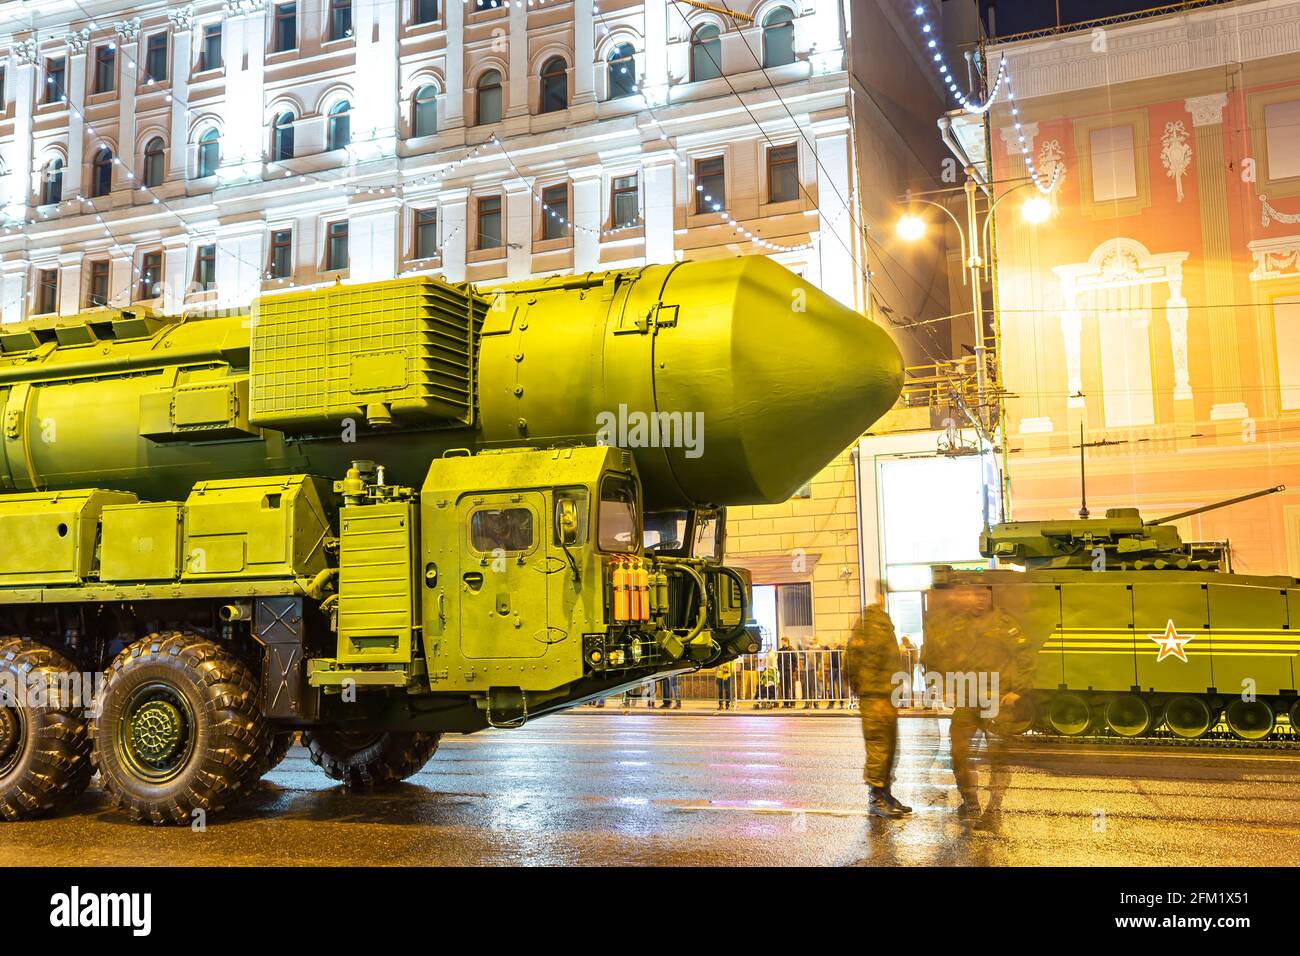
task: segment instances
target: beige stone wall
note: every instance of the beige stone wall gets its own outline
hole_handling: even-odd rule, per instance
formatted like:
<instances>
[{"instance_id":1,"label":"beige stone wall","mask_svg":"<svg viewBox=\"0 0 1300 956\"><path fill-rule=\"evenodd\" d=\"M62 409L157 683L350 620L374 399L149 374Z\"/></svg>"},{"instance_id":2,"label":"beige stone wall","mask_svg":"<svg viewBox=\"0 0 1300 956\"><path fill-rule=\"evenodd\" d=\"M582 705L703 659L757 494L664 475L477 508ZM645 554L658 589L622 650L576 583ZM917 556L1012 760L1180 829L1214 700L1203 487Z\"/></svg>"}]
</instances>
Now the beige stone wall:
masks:
<instances>
[{"instance_id":1,"label":"beige stone wall","mask_svg":"<svg viewBox=\"0 0 1300 956\"><path fill-rule=\"evenodd\" d=\"M751 569L755 585L807 582L812 584L814 628L817 642L835 646L843 645L860 609L857 519L853 461L846 450L811 481L811 498L795 498L779 504L728 508L727 541L728 562Z\"/></svg>"}]
</instances>

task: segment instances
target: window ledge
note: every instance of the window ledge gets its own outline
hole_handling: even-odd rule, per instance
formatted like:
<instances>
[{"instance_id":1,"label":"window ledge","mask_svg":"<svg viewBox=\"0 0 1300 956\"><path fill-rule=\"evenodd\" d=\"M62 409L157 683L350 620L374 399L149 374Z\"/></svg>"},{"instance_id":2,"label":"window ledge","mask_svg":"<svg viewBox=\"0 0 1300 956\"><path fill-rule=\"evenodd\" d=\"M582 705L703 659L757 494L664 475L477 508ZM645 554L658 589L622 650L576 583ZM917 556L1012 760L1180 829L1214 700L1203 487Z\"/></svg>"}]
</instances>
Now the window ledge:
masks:
<instances>
[{"instance_id":1,"label":"window ledge","mask_svg":"<svg viewBox=\"0 0 1300 956\"><path fill-rule=\"evenodd\" d=\"M572 234L548 239L538 239L534 241L532 251L534 254L543 253L549 253L568 250L572 248L574 243Z\"/></svg>"},{"instance_id":2,"label":"window ledge","mask_svg":"<svg viewBox=\"0 0 1300 956\"><path fill-rule=\"evenodd\" d=\"M505 246L483 249L472 249L467 252L467 262L474 263L488 262L505 259L507 250Z\"/></svg>"},{"instance_id":3,"label":"window ledge","mask_svg":"<svg viewBox=\"0 0 1300 956\"><path fill-rule=\"evenodd\" d=\"M321 46L322 53L326 53L333 52L344 47L349 44L355 44L355 36L347 36L342 38L332 39L326 39L322 41Z\"/></svg>"},{"instance_id":4,"label":"window ledge","mask_svg":"<svg viewBox=\"0 0 1300 956\"><path fill-rule=\"evenodd\" d=\"M225 72L224 66L201 70L196 70L191 75L191 82L205 82L221 78Z\"/></svg>"}]
</instances>

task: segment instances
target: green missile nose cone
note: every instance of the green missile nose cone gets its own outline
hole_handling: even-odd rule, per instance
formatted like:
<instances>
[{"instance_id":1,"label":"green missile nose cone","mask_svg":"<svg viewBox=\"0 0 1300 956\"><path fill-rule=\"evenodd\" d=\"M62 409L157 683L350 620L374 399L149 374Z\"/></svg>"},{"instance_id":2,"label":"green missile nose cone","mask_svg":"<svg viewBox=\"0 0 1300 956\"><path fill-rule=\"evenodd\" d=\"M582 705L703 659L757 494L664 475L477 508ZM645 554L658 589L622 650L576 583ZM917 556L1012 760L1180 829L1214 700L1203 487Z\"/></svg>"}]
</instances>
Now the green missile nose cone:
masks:
<instances>
[{"instance_id":1,"label":"green missile nose cone","mask_svg":"<svg viewBox=\"0 0 1300 956\"><path fill-rule=\"evenodd\" d=\"M681 321L658 337L655 354L655 392L658 409L700 413L701 437L694 448L668 450L668 463L684 499L694 503L758 504L785 500L848 446L895 403L903 382L902 355L884 330L767 257L743 257L732 260L687 263L672 271L662 301L680 303Z\"/></svg>"}]
</instances>

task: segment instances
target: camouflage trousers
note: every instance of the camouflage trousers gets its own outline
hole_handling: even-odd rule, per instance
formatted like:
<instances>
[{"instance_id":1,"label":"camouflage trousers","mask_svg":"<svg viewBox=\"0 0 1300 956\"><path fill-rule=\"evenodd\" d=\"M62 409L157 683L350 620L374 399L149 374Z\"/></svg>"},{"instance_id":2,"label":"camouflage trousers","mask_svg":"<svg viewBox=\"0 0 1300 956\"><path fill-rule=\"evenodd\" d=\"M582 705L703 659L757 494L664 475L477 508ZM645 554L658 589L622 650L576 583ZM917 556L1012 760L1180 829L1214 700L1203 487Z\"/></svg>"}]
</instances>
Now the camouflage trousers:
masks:
<instances>
[{"instance_id":1,"label":"camouflage trousers","mask_svg":"<svg viewBox=\"0 0 1300 956\"><path fill-rule=\"evenodd\" d=\"M875 787L888 787L892 779L897 747L897 711L889 698L865 696L860 699L860 713L866 752L864 779L867 785Z\"/></svg>"},{"instance_id":2,"label":"camouflage trousers","mask_svg":"<svg viewBox=\"0 0 1300 956\"><path fill-rule=\"evenodd\" d=\"M1005 737L990 732L992 720L981 717L978 708L963 707L954 709L950 725L950 741L952 769L959 791L968 802L976 802L978 786L978 769L972 756L976 734L983 728L985 732L985 754L990 773L990 808L995 809L1000 806L1009 778Z\"/></svg>"}]
</instances>

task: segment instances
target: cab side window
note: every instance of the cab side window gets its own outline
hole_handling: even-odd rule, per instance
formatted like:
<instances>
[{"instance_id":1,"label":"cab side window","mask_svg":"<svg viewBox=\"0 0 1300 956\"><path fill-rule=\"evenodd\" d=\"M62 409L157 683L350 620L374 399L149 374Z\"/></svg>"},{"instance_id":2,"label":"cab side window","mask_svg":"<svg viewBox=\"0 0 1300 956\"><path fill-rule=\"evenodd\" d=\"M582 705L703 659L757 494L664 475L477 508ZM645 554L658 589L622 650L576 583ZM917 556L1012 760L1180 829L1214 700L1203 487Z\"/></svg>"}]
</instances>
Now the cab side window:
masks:
<instances>
[{"instance_id":1,"label":"cab side window","mask_svg":"<svg viewBox=\"0 0 1300 956\"><path fill-rule=\"evenodd\" d=\"M533 512L527 508L508 508L504 509L485 509L473 512L470 519L470 536L473 549L481 553L489 553L499 550L510 552L524 552L532 549L536 540L536 534Z\"/></svg>"}]
</instances>

